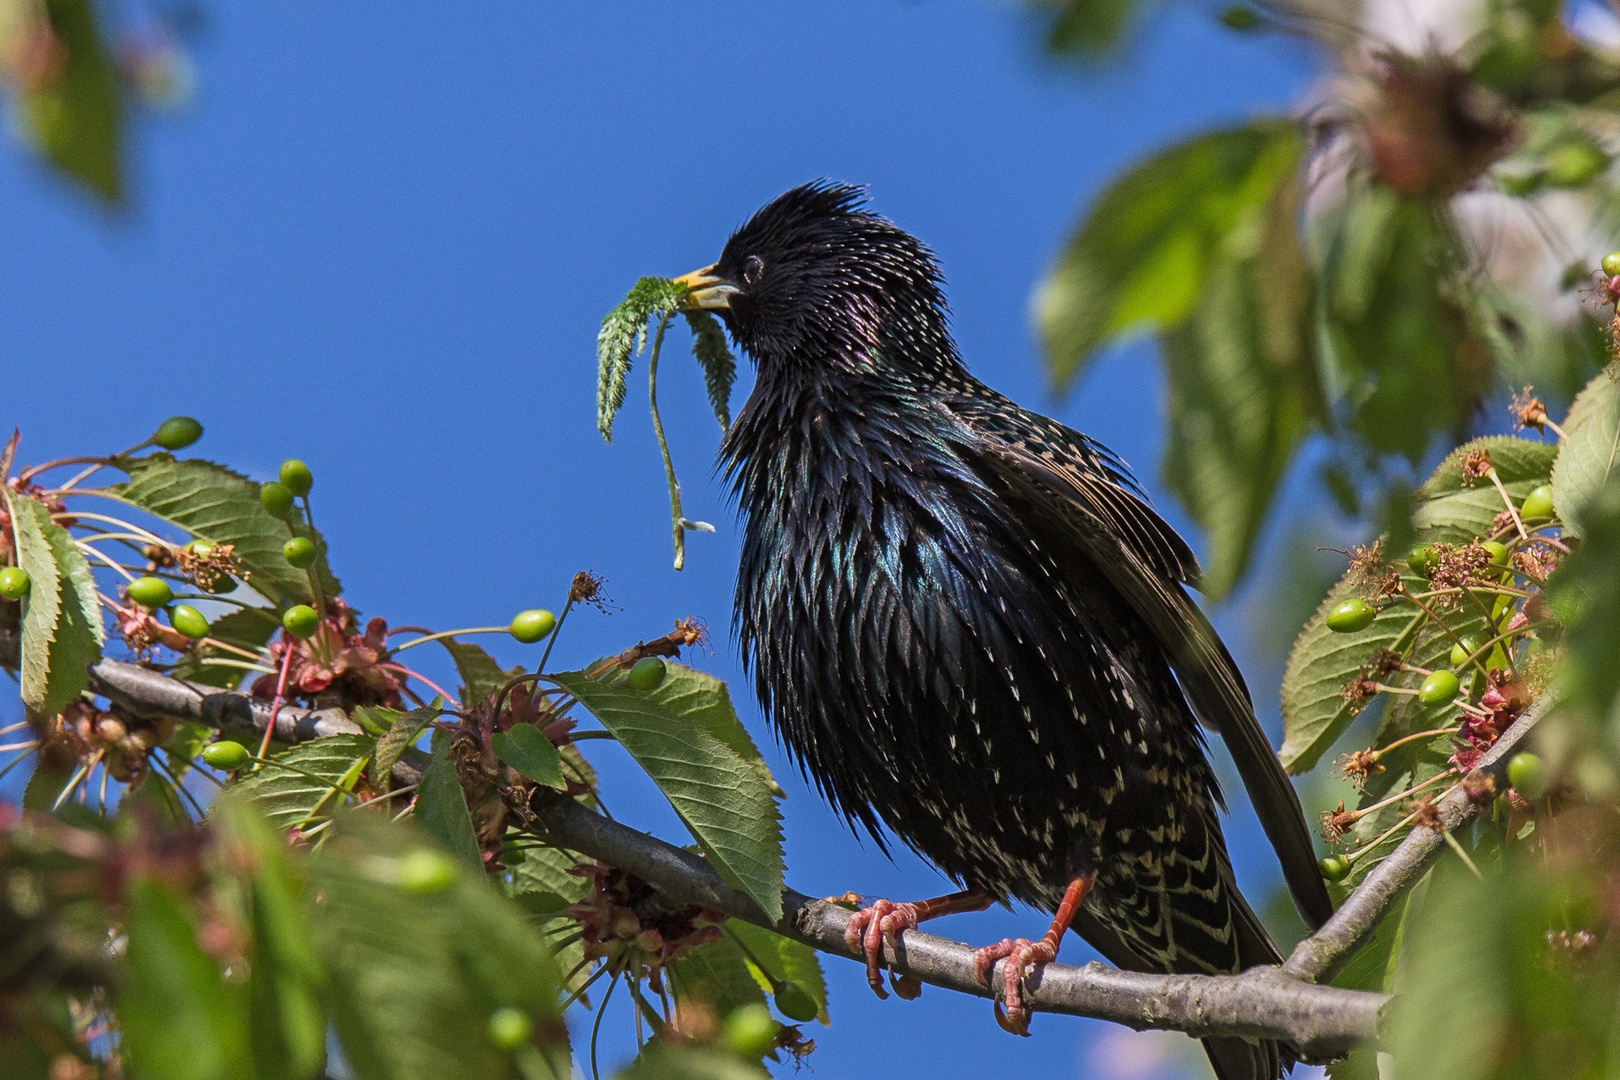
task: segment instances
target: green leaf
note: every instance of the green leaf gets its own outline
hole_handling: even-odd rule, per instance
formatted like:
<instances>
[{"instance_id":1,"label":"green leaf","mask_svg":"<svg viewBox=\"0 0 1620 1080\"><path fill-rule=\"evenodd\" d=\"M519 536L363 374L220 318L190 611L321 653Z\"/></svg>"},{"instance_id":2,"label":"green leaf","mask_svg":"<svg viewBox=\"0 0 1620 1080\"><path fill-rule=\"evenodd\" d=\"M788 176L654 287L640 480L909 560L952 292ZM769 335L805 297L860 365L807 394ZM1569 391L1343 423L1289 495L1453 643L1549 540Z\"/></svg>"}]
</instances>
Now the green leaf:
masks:
<instances>
[{"instance_id":1,"label":"green leaf","mask_svg":"<svg viewBox=\"0 0 1620 1080\"><path fill-rule=\"evenodd\" d=\"M772 920L780 918L783 863L779 818L768 782L740 754L673 707L641 695L626 686L598 682L579 672L554 675L554 682L573 695L608 729L664 793L717 871L730 884L751 896Z\"/></svg>"},{"instance_id":2,"label":"green leaf","mask_svg":"<svg viewBox=\"0 0 1620 1080\"><path fill-rule=\"evenodd\" d=\"M19 113L29 139L65 173L87 186L111 204L121 202L123 194L121 160L122 108L119 92L120 76L103 42L91 0L48 0L42 6L65 61L55 76L27 89L21 96Z\"/></svg>"},{"instance_id":3,"label":"green leaf","mask_svg":"<svg viewBox=\"0 0 1620 1080\"><path fill-rule=\"evenodd\" d=\"M560 755L555 744L533 724L519 723L508 732L494 734L492 741L493 748L500 760L533 782L559 790L566 788L566 782L562 774Z\"/></svg>"},{"instance_id":4,"label":"green leaf","mask_svg":"<svg viewBox=\"0 0 1620 1080\"><path fill-rule=\"evenodd\" d=\"M775 798L786 798L785 794L776 782L757 746L736 714L725 683L711 675L679 663L666 660L664 680L652 691L638 692L678 713L729 747L754 768L770 787ZM628 687L628 670L614 666L600 680ZM605 657L589 666L587 670L597 670L612 659Z\"/></svg>"},{"instance_id":5,"label":"green leaf","mask_svg":"<svg viewBox=\"0 0 1620 1080\"><path fill-rule=\"evenodd\" d=\"M287 563L281 549L292 534L314 541L320 554L317 565L327 597L338 595L342 588L326 567L324 540L294 511L285 523L271 516L259 501L259 485L223 466L201 459L177 460L167 453L155 452L145 457L116 459L114 465L130 474L130 482L107 489L108 494L138 507L198 537L220 544L232 544L234 557L246 572L245 584L274 603L311 603L312 599L306 572Z\"/></svg>"},{"instance_id":6,"label":"green leaf","mask_svg":"<svg viewBox=\"0 0 1620 1080\"><path fill-rule=\"evenodd\" d=\"M280 620L267 608L243 608L230 611L212 621L209 630L209 637L255 652L267 643L281 627ZM237 687L246 679L256 675L244 668L202 664L202 659L215 657L240 660L247 659L237 654L197 642L190 647L170 672L173 677L205 685L229 689Z\"/></svg>"},{"instance_id":7,"label":"green leaf","mask_svg":"<svg viewBox=\"0 0 1620 1080\"><path fill-rule=\"evenodd\" d=\"M326 1023L318 997L323 974L305 901L305 883L286 844L245 801L234 795L221 798L210 816L230 853L223 871L242 883L243 867L251 867L251 876L246 880L248 917L252 934L249 968L250 1041L257 1070L256 1080L308 1080L324 1062Z\"/></svg>"},{"instance_id":8,"label":"green leaf","mask_svg":"<svg viewBox=\"0 0 1620 1080\"><path fill-rule=\"evenodd\" d=\"M745 1062L733 1055L698 1047L675 1047L661 1040L650 1042L627 1069L616 1075L615 1080L768 1080L769 1075L762 1065Z\"/></svg>"},{"instance_id":9,"label":"green leaf","mask_svg":"<svg viewBox=\"0 0 1620 1080\"><path fill-rule=\"evenodd\" d=\"M52 522L46 506L8 488L6 494L18 549L18 562L33 582L22 612L20 692L25 705L46 715L54 715L78 697L88 684L88 666L99 659L104 633L95 586L90 570L66 529Z\"/></svg>"},{"instance_id":10,"label":"green leaf","mask_svg":"<svg viewBox=\"0 0 1620 1080\"><path fill-rule=\"evenodd\" d=\"M159 880L141 877L131 884L126 894L126 980L118 993L116 1009L122 1028L121 1050L136 1075L171 1080L217 1080L250 1075L247 1057L247 1041L240 989L227 985L215 961L199 947L190 915L174 892Z\"/></svg>"},{"instance_id":11,"label":"green leaf","mask_svg":"<svg viewBox=\"0 0 1620 1080\"><path fill-rule=\"evenodd\" d=\"M604 318L598 337L599 382L598 387L598 428L605 441L610 442L613 419L624 402L632 355L644 347L648 321L674 313L689 289L669 279L644 276Z\"/></svg>"},{"instance_id":12,"label":"green leaf","mask_svg":"<svg viewBox=\"0 0 1620 1080\"><path fill-rule=\"evenodd\" d=\"M424 772L415 803L414 818L422 830L439 841L451 854L481 871L483 867L481 850L467 803L466 795L448 755L450 740L443 732L435 732L432 761Z\"/></svg>"},{"instance_id":13,"label":"green leaf","mask_svg":"<svg viewBox=\"0 0 1620 1080\"><path fill-rule=\"evenodd\" d=\"M381 738L386 735L402 714L397 710L379 706L359 706L350 713L350 718L368 734ZM387 772L379 772L378 776L387 777Z\"/></svg>"},{"instance_id":14,"label":"green leaf","mask_svg":"<svg viewBox=\"0 0 1620 1080\"><path fill-rule=\"evenodd\" d=\"M690 951L669 965L674 992L679 1002L700 1001L722 1018L735 1009L750 1004L764 1004L767 990L761 987L736 941L727 935Z\"/></svg>"},{"instance_id":15,"label":"green leaf","mask_svg":"<svg viewBox=\"0 0 1620 1080\"><path fill-rule=\"evenodd\" d=\"M1140 4L1137 0L1043 0L1043 5L1059 9L1048 34L1048 48L1059 53L1074 53L1086 59L1096 59L1111 50L1123 36Z\"/></svg>"},{"instance_id":16,"label":"green leaf","mask_svg":"<svg viewBox=\"0 0 1620 1080\"><path fill-rule=\"evenodd\" d=\"M1331 591L1298 638L1288 660L1281 689L1285 742L1279 755L1290 774L1309 772L1349 725L1356 712L1342 694L1345 686L1378 649L1390 649L1407 656L1411 663L1427 668L1448 666L1452 639L1431 623L1419 628L1421 613L1408 602L1386 606L1366 629L1349 634L1327 630L1324 617L1340 602L1360 594L1348 574ZM1499 436L1474 440L1452 451L1417 493L1413 516L1417 542L1465 543L1486 532L1504 504L1488 478L1464 487L1460 461L1472 452L1487 451L1507 491L1517 499L1545 480L1556 448L1533 440ZM1384 731L1404 729L1424 712L1403 700L1392 709ZM1483 630L1485 613L1467 609L1451 620L1460 635ZM1384 681L1394 685L1415 685L1421 680L1413 673L1393 673ZM1429 587L1423 578L1404 572L1402 580L1411 592ZM1406 552L1393 552L1390 557L1403 560Z\"/></svg>"},{"instance_id":17,"label":"green leaf","mask_svg":"<svg viewBox=\"0 0 1620 1080\"><path fill-rule=\"evenodd\" d=\"M386 733L378 740L375 752L372 774L375 783L385 790L392 786L391 778L393 767L407 748L415 744L422 732L439 714L439 709L424 707L396 715Z\"/></svg>"},{"instance_id":18,"label":"green leaf","mask_svg":"<svg viewBox=\"0 0 1620 1080\"><path fill-rule=\"evenodd\" d=\"M1560 447L1552 478L1554 504L1568 534L1583 536L1582 511L1620 465L1620 367L1610 366L1594 377L1575 399L1563 424L1565 437Z\"/></svg>"},{"instance_id":19,"label":"green leaf","mask_svg":"<svg viewBox=\"0 0 1620 1080\"><path fill-rule=\"evenodd\" d=\"M571 1076L558 1015L557 973L548 948L520 910L490 888L483 874L462 869L450 890L425 896L410 895L396 886L385 866L421 844L420 834L363 812L352 812L335 821L333 837L311 858L311 888L321 899L315 910L316 940L328 974L324 999L343 1050L359 1080L506 1080L515 1077L512 1055L494 1046L487 1035L489 1016L501 1007L516 1008L533 1017L541 1037L554 1030L546 1049L558 1077Z\"/></svg>"},{"instance_id":20,"label":"green leaf","mask_svg":"<svg viewBox=\"0 0 1620 1080\"><path fill-rule=\"evenodd\" d=\"M1612 474L1602 489L1582 506L1586 535L1549 581L1547 593L1565 626L1565 658L1560 674L1564 689L1557 712L1585 728L1587 745L1605 748L1612 768L1620 738L1620 666L1615 659L1620 656L1620 473Z\"/></svg>"},{"instance_id":21,"label":"green leaf","mask_svg":"<svg viewBox=\"0 0 1620 1080\"><path fill-rule=\"evenodd\" d=\"M773 991L773 983L791 982L803 989L819 1010L817 1018L823 1025L829 1024L827 1009L827 990L823 971L816 952L808 946L768 930L734 919L725 923L725 932L735 937L745 951L750 968L763 991Z\"/></svg>"},{"instance_id":22,"label":"green leaf","mask_svg":"<svg viewBox=\"0 0 1620 1080\"><path fill-rule=\"evenodd\" d=\"M1352 408L1348 423L1375 453L1401 453L1414 463L1422 459L1436 436L1451 433L1488 388L1489 366L1483 345L1467 337L1465 312L1448 296L1460 242L1447 222L1426 203L1402 200L1387 188L1376 186L1352 196L1342 212L1331 216L1323 259L1327 288L1323 341Z\"/></svg>"},{"instance_id":23,"label":"green leaf","mask_svg":"<svg viewBox=\"0 0 1620 1080\"><path fill-rule=\"evenodd\" d=\"M711 312L703 310L683 312L693 335L693 353L703 371L707 393L715 415L723 432L729 429L731 418L729 403L730 392L735 378L735 361L728 347L724 330Z\"/></svg>"},{"instance_id":24,"label":"green leaf","mask_svg":"<svg viewBox=\"0 0 1620 1080\"><path fill-rule=\"evenodd\" d=\"M1278 484L1305 432L1306 392L1311 370L1305 333L1310 301L1309 276L1297 233L1298 173L1290 173L1265 206L1252 208L1221 244L1221 251L1208 272L1197 318L1189 319L1163 337L1163 349L1169 385L1169 439L1162 465L1165 481L1204 531L1210 545L1201 589L1214 600L1224 596L1242 576Z\"/></svg>"},{"instance_id":25,"label":"green leaf","mask_svg":"<svg viewBox=\"0 0 1620 1080\"><path fill-rule=\"evenodd\" d=\"M276 829L283 830L300 826L341 806L375 749L376 740L366 735L340 734L301 743L273 756L272 763L262 765L230 786L232 790L253 801L257 808Z\"/></svg>"},{"instance_id":26,"label":"green leaf","mask_svg":"<svg viewBox=\"0 0 1620 1080\"><path fill-rule=\"evenodd\" d=\"M1208 268L1228 234L1251 209L1267 202L1281 180L1297 168L1305 144L1294 122L1268 118L1239 127L1209 133L1162 152L1119 177L1095 203L1055 269L1036 293L1036 318L1052 383L1060 392L1069 388L1099 346L1147 327L1171 330L1192 313L1200 300Z\"/></svg>"},{"instance_id":27,"label":"green leaf","mask_svg":"<svg viewBox=\"0 0 1620 1080\"><path fill-rule=\"evenodd\" d=\"M439 642L450 655L462 680L461 701L463 707L468 709L497 691L511 679L526 672L522 665L509 670L502 669L489 653L477 645L446 638Z\"/></svg>"}]
</instances>

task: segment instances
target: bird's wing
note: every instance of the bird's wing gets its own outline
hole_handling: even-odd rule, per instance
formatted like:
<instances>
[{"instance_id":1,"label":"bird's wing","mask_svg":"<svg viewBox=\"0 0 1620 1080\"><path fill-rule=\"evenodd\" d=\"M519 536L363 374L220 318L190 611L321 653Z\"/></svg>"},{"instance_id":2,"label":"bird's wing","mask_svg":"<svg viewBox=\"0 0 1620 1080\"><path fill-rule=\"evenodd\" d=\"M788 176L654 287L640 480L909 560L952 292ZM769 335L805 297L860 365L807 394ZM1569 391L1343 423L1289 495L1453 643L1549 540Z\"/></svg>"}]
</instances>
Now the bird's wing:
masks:
<instances>
[{"instance_id":1,"label":"bird's wing","mask_svg":"<svg viewBox=\"0 0 1620 1080\"><path fill-rule=\"evenodd\" d=\"M1100 460L1099 448L1077 432L1013 405L954 398L943 405L970 434L962 451L1012 498L1027 505L1075 543L1155 632L1198 718L1224 738L1263 827L1276 852L1294 900L1311 926L1318 927L1333 913L1298 797L1258 721L1240 671L1207 619L1181 585L1197 582L1197 563L1184 541Z\"/></svg>"}]
</instances>

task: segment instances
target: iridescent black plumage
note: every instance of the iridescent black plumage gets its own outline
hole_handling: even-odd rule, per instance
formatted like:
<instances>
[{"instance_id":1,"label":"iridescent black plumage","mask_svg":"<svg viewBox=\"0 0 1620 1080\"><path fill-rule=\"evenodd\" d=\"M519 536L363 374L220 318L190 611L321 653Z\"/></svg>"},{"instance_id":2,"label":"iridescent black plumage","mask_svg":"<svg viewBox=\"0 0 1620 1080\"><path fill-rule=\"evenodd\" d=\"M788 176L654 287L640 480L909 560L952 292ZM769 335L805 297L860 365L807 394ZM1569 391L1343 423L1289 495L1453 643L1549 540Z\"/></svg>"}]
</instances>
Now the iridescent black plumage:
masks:
<instances>
[{"instance_id":1,"label":"iridescent black plumage","mask_svg":"<svg viewBox=\"0 0 1620 1080\"><path fill-rule=\"evenodd\" d=\"M969 376L950 336L936 262L917 240L861 208L858 190L820 183L787 192L734 234L710 275L731 334L758 364L758 382L721 449L744 524L735 627L767 715L824 795L881 839L885 827L952 876L993 895L1053 910L1074 875L1095 870L1096 883L1074 928L1117 965L1143 971L1230 972L1279 957L1235 885L1215 812L1221 796L1204 755L1199 719L1225 735L1302 908L1314 923L1329 912L1298 802L1257 724L1236 667L1184 590L1199 574L1191 550L1149 507L1121 462L1087 437L1019 407ZM1223 1038L1206 1044L1222 1078L1264 1080L1279 1073L1278 1047Z\"/></svg>"}]
</instances>

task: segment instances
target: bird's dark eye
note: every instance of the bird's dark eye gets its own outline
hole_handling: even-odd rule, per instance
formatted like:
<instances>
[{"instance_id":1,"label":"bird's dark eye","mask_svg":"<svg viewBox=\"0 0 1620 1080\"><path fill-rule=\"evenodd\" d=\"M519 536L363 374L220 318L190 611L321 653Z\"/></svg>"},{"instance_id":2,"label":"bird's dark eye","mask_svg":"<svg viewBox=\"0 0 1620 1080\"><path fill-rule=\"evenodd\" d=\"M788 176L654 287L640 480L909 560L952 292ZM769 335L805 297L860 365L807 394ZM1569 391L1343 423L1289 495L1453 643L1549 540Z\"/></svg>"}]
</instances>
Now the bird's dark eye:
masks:
<instances>
[{"instance_id":1,"label":"bird's dark eye","mask_svg":"<svg viewBox=\"0 0 1620 1080\"><path fill-rule=\"evenodd\" d=\"M745 284L752 285L758 281L764 270L764 263L758 256L749 256L744 263L743 272L743 277Z\"/></svg>"}]
</instances>

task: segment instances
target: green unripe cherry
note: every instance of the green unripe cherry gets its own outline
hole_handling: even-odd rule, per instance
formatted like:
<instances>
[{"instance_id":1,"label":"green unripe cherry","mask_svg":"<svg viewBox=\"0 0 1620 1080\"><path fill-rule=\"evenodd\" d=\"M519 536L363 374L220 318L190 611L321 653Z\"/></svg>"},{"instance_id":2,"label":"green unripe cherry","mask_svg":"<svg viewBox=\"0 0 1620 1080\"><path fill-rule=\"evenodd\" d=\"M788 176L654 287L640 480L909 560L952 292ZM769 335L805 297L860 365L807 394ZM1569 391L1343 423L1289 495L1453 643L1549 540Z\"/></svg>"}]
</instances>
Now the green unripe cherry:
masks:
<instances>
[{"instance_id":1,"label":"green unripe cherry","mask_svg":"<svg viewBox=\"0 0 1620 1080\"><path fill-rule=\"evenodd\" d=\"M174 416L162 422L152 437L151 441L165 450L173 451L185 448L195 443L203 434L203 427L196 419L186 416Z\"/></svg>"},{"instance_id":2,"label":"green unripe cherry","mask_svg":"<svg viewBox=\"0 0 1620 1080\"><path fill-rule=\"evenodd\" d=\"M296 496L307 496L311 490L313 481L311 470L303 461L296 459L288 459L281 464L278 476L279 482Z\"/></svg>"},{"instance_id":3,"label":"green unripe cherry","mask_svg":"<svg viewBox=\"0 0 1620 1080\"><path fill-rule=\"evenodd\" d=\"M1543 759L1537 755L1529 752L1520 752L1510 760L1508 768L1508 779L1513 789L1522 797L1531 801L1541 798L1546 792L1550 784L1549 771Z\"/></svg>"},{"instance_id":4,"label":"green unripe cherry","mask_svg":"<svg viewBox=\"0 0 1620 1080\"><path fill-rule=\"evenodd\" d=\"M1372 623L1376 616L1376 611L1362 599L1350 599L1339 604L1330 611L1325 620L1327 626L1330 630L1341 633L1360 631Z\"/></svg>"},{"instance_id":5,"label":"green unripe cherry","mask_svg":"<svg viewBox=\"0 0 1620 1080\"><path fill-rule=\"evenodd\" d=\"M205 539L195 539L185 546L197 558L206 558L211 555L216 546L210 541Z\"/></svg>"},{"instance_id":6,"label":"green unripe cherry","mask_svg":"<svg viewBox=\"0 0 1620 1080\"><path fill-rule=\"evenodd\" d=\"M1507 565L1508 559L1508 551L1504 545L1496 541L1487 540L1479 544L1489 553L1492 565L1503 566Z\"/></svg>"},{"instance_id":7,"label":"green unripe cherry","mask_svg":"<svg viewBox=\"0 0 1620 1080\"><path fill-rule=\"evenodd\" d=\"M128 599L150 610L162 607L173 599L173 593L169 584L162 579L152 576L143 576L130 583L127 589Z\"/></svg>"},{"instance_id":8,"label":"green unripe cherry","mask_svg":"<svg viewBox=\"0 0 1620 1080\"><path fill-rule=\"evenodd\" d=\"M299 536L289 539L283 546L283 554L286 561L295 568L304 569L313 565L317 557L317 550L315 545L309 538Z\"/></svg>"},{"instance_id":9,"label":"green unripe cherry","mask_svg":"<svg viewBox=\"0 0 1620 1080\"><path fill-rule=\"evenodd\" d=\"M1609 167L1610 159L1600 148L1583 140L1567 142L1552 148L1544 156L1546 182L1551 186L1568 188L1583 186L1597 177Z\"/></svg>"},{"instance_id":10,"label":"green unripe cherry","mask_svg":"<svg viewBox=\"0 0 1620 1080\"><path fill-rule=\"evenodd\" d=\"M295 497L293 491L285 485L275 480L260 485L260 500L265 510L275 518L284 519L291 513Z\"/></svg>"},{"instance_id":11,"label":"green unripe cherry","mask_svg":"<svg viewBox=\"0 0 1620 1080\"><path fill-rule=\"evenodd\" d=\"M511 620L509 631L516 640L523 643L534 643L543 639L552 632L556 624L556 618L550 611L542 609L531 609L519 613Z\"/></svg>"},{"instance_id":12,"label":"green unripe cherry","mask_svg":"<svg viewBox=\"0 0 1620 1080\"><path fill-rule=\"evenodd\" d=\"M1460 668L1467 662L1469 657L1475 654L1482 647L1483 643L1479 638L1473 635L1464 635L1459 644L1454 644L1449 657L1450 665L1454 668Z\"/></svg>"},{"instance_id":13,"label":"green unripe cherry","mask_svg":"<svg viewBox=\"0 0 1620 1080\"><path fill-rule=\"evenodd\" d=\"M228 740L220 740L205 746L201 753L202 760L208 765L218 770L228 772L240 769L249 761L249 754L246 748L240 743Z\"/></svg>"},{"instance_id":14,"label":"green unripe cherry","mask_svg":"<svg viewBox=\"0 0 1620 1080\"><path fill-rule=\"evenodd\" d=\"M1525 498L1520 508L1521 517L1527 520L1538 520L1552 518L1554 508L1552 488L1548 485L1541 485L1531 491Z\"/></svg>"},{"instance_id":15,"label":"green unripe cherry","mask_svg":"<svg viewBox=\"0 0 1620 1080\"><path fill-rule=\"evenodd\" d=\"M666 675L666 665L661 657L644 657L631 668L627 679L632 688L644 692L655 690L663 681Z\"/></svg>"},{"instance_id":16,"label":"green unripe cherry","mask_svg":"<svg viewBox=\"0 0 1620 1080\"><path fill-rule=\"evenodd\" d=\"M207 636L209 629L208 620L195 608L188 605L180 604L169 610L169 620L172 627L189 638L198 639Z\"/></svg>"},{"instance_id":17,"label":"green unripe cherry","mask_svg":"<svg viewBox=\"0 0 1620 1080\"><path fill-rule=\"evenodd\" d=\"M429 848L415 848L399 858L397 883L402 890L411 895L430 895L444 892L454 884L457 874L456 866L448 856Z\"/></svg>"},{"instance_id":18,"label":"green unripe cherry","mask_svg":"<svg viewBox=\"0 0 1620 1080\"><path fill-rule=\"evenodd\" d=\"M1432 545L1420 545L1412 550L1409 554L1406 561L1411 570L1418 575L1427 577L1430 571L1438 560L1438 553Z\"/></svg>"},{"instance_id":19,"label":"green unripe cherry","mask_svg":"<svg viewBox=\"0 0 1620 1080\"><path fill-rule=\"evenodd\" d=\"M1344 880L1349 874L1352 868L1349 860L1340 855L1329 855L1320 860L1319 865L1320 871L1325 879L1332 882L1338 882Z\"/></svg>"},{"instance_id":20,"label":"green unripe cherry","mask_svg":"<svg viewBox=\"0 0 1620 1080\"><path fill-rule=\"evenodd\" d=\"M785 1016L792 1020L800 1022L808 1022L816 1019L819 1014L819 1009L806 991L793 982L787 982L780 985L773 994L777 1009Z\"/></svg>"},{"instance_id":21,"label":"green unripe cherry","mask_svg":"<svg viewBox=\"0 0 1620 1080\"><path fill-rule=\"evenodd\" d=\"M533 1022L530 1016L518 1009L510 1007L502 1007L491 1014L488 1023L488 1033L490 1040L497 1048L508 1051L515 1050L531 1041L533 1030Z\"/></svg>"},{"instance_id":22,"label":"green unripe cherry","mask_svg":"<svg viewBox=\"0 0 1620 1080\"><path fill-rule=\"evenodd\" d=\"M1426 677L1420 687L1418 694L1419 699L1425 706L1433 706L1450 702L1459 691L1459 680L1453 672L1446 670L1436 670Z\"/></svg>"},{"instance_id":23,"label":"green unripe cherry","mask_svg":"<svg viewBox=\"0 0 1620 1080\"><path fill-rule=\"evenodd\" d=\"M1605 275L1612 277L1620 274L1620 251L1609 253L1602 257L1601 264L1602 270Z\"/></svg>"},{"instance_id":24,"label":"green unripe cherry","mask_svg":"<svg viewBox=\"0 0 1620 1080\"><path fill-rule=\"evenodd\" d=\"M293 637L303 639L311 637L319 628L320 616L313 608L307 605L295 605L286 611L282 620L284 628Z\"/></svg>"},{"instance_id":25,"label":"green unripe cherry","mask_svg":"<svg viewBox=\"0 0 1620 1080\"><path fill-rule=\"evenodd\" d=\"M770 1013L769 1009L761 1003L752 1003L735 1009L725 1018L722 1037L727 1048L740 1057L749 1060L759 1060L772 1047L782 1026Z\"/></svg>"},{"instance_id":26,"label":"green unripe cherry","mask_svg":"<svg viewBox=\"0 0 1620 1080\"><path fill-rule=\"evenodd\" d=\"M31 584L31 579L28 572L17 566L8 566L0 570L0 597L9 600L19 600L28 594Z\"/></svg>"}]
</instances>

